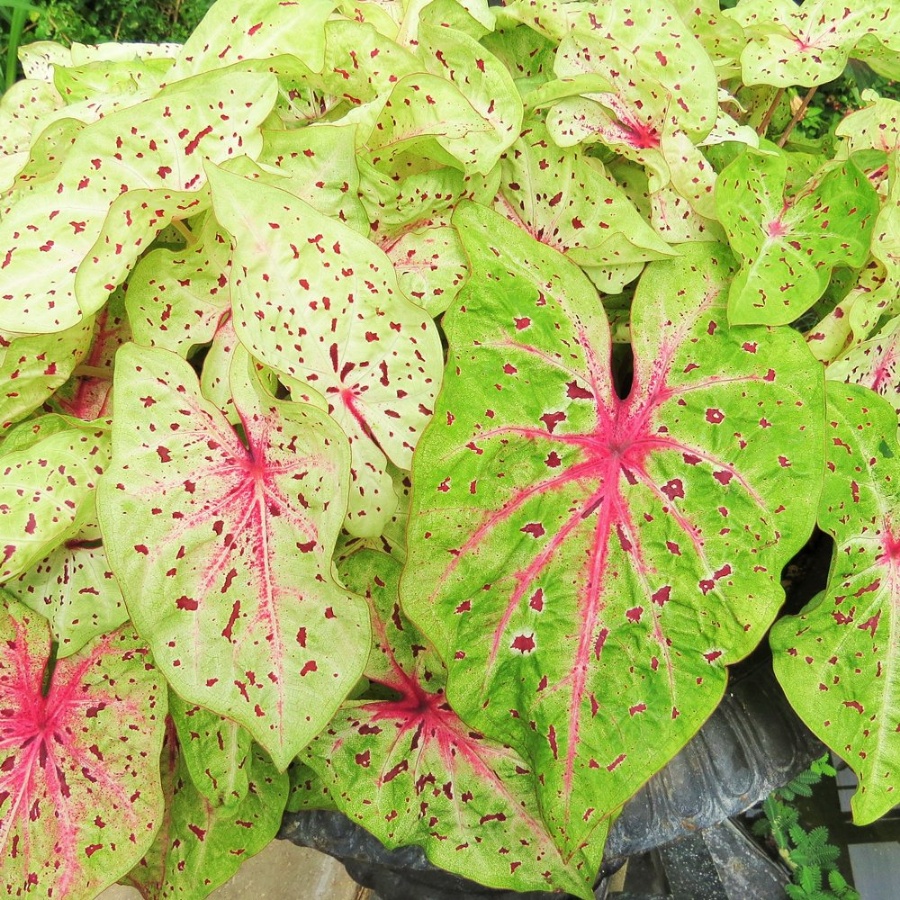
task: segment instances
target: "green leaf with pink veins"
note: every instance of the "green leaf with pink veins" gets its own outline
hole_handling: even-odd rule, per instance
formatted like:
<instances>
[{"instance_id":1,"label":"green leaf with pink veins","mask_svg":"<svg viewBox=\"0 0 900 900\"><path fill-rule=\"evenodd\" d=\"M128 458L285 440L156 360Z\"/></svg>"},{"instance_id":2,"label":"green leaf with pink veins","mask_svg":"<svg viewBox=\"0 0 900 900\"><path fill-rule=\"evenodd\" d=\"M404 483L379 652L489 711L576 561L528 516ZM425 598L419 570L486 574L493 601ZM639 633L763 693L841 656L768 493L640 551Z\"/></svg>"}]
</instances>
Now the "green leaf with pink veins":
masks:
<instances>
[{"instance_id":1,"label":"green leaf with pink veins","mask_svg":"<svg viewBox=\"0 0 900 900\"><path fill-rule=\"evenodd\" d=\"M216 72L213 77L203 76L131 109L116 112L80 130L58 173L13 206L0 224L0 244L7 249L0 265L0 330L51 333L67 329L100 308L111 291L180 205L176 194L200 191L204 182L203 159L220 161L239 153L257 153L261 146L258 127L272 106L277 88L273 76L240 75L225 77ZM104 269L114 262L115 277L110 281ZM163 215L157 216L153 200L159 198Z\"/></svg>"},{"instance_id":2,"label":"green leaf with pink veins","mask_svg":"<svg viewBox=\"0 0 900 900\"><path fill-rule=\"evenodd\" d=\"M19 425L8 433L0 449L0 583L22 574L68 538L72 537L94 516L94 500L97 483L109 460L109 434L105 423L88 423L64 416L49 414Z\"/></svg>"},{"instance_id":3,"label":"green leaf with pink veins","mask_svg":"<svg viewBox=\"0 0 900 900\"><path fill-rule=\"evenodd\" d=\"M508 27L510 22L521 22L557 44L570 31L581 14L586 11L596 11L595 4L589 0L512 0L498 10L497 22L499 27Z\"/></svg>"},{"instance_id":4,"label":"green leaf with pink veins","mask_svg":"<svg viewBox=\"0 0 900 900\"><path fill-rule=\"evenodd\" d=\"M0 434L4 433L15 423L26 417L35 410L68 380L91 346L94 322L93 318L86 318L71 328L52 335L34 335L0 334L0 381L5 387L0 393Z\"/></svg>"},{"instance_id":5,"label":"green leaf with pink veins","mask_svg":"<svg viewBox=\"0 0 900 900\"><path fill-rule=\"evenodd\" d=\"M236 333L257 359L279 372L307 383L327 400L330 412L351 440L353 482L347 528L360 537L378 535L398 504L385 469L385 456L401 468L408 468L418 436L429 420L441 378L443 359L438 333L431 317L401 294L391 262L375 244L287 192L211 168L209 175L216 217L236 240L232 272L232 300Z\"/></svg>"},{"instance_id":6,"label":"green leaf with pink veins","mask_svg":"<svg viewBox=\"0 0 900 900\"><path fill-rule=\"evenodd\" d=\"M60 897L69 900L89 900L126 874L148 849L164 815L159 765L166 710L165 683L140 639L127 627L98 638L78 653L56 663L46 687L44 681L50 665L51 644L47 622L5 594L0 605L0 856L4 860L0 876L0 889L8 896Z\"/></svg>"},{"instance_id":7,"label":"green leaf with pink veins","mask_svg":"<svg viewBox=\"0 0 900 900\"><path fill-rule=\"evenodd\" d=\"M346 507L349 450L345 436L333 421L310 405L274 400L259 383L246 355L238 355L231 371L231 393L245 443L214 406L202 398L192 367L172 352L128 344L117 354L114 390L117 398L112 462L98 494L98 508L107 554L122 588L133 624L150 644L157 664L179 696L243 724L282 768L321 729L361 675L370 630L364 604L332 580L331 557Z\"/></svg>"},{"instance_id":8,"label":"green leaf with pink veins","mask_svg":"<svg viewBox=\"0 0 900 900\"><path fill-rule=\"evenodd\" d=\"M49 621L53 640L57 647L57 657L61 659L76 653L94 638L112 631L124 624L128 616L119 586L109 567L98 526L94 515L80 530L57 547L23 574L6 582L5 589L33 611L42 615Z\"/></svg>"},{"instance_id":9,"label":"green leaf with pink veins","mask_svg":"<svg viewBox=\"0 0 900 900\"><path fill-rule=\"evenodd\" d=\"M884 397L898 415L900 415L900 317L894 317L872 337L860 343L840 358L829 364L826 370L826 377L831 380L864 386Z\"/></svg>"},{"instance_id":10,"label":"green leaf with pink veins","mask_svg":"<svg viewBox=\"0 0 900 900\"><path fill-rule=\"evenodd\" d=\"M201 73L218 70L247 59L266 59L286 54L293 56L313 71L321 71L325 55L325 24L335 6L335 0L220 0L214 4L183 46L168 77L169 83Z\"/></svg>"},{"instance_id":11,"label":"green leaf with pink veins","mask_svg":"<svg viewBox=\"0 0 900 900\"><path fill-rule=\"evenodd\" d=\"M112 385L114 357L120 346L131 339L131 331L125 309L124 287L120 287L113 292L108 303L95 317L91 348L71 377L54 395L51 402L53 408L66 414L87 421L110 417L112 408Z\"/></svg>"},{"instance_id":12,"label":"green leaf with pink veins","mask_svg":"<svg viewBox=\"0 0 900 900\"><path fill-rule=\"evenodd\" d=\"M445 167L411 175L398 181L375 168L362 156L358 160L361 177L361 197L371 222L371 239L388 255L394 266L402 292L434 317L443 312L452 301L463 284L467 268L460 241L450 222L450 214L460 200L468 198L489 204L497 193L500 177L499 165L487 175L466 175L457 169Z\"/></svg>"},{"instance_id":13,"label":"green leaf with pink veins","mask_svg":"<svg viewBox=\"0 0 900 900\"><path fill-rule=\"evenodd\" d=\"M468 727L450 706L445 695L446 669L432 646L403 614L397 597L401 565L386 555L365 549L352 555L339 566L342 579L353 589L367 597L373 623L374 645L365 673L370 680L394 693L397 699L348 701L299 759L315 771L340 811L373 833L388 848L419 844L432 864L493 888L565 892L588 899L598 869L609 821L595 824L590 842L568 853L557 847L534 798L535 770L515 751Z\"/></svg>"},{"instance_id":14,"label":"green leaf with pink veins","mask_svg":"<svg viewBox=\"0 0 900 900\"><path fill-rule=\"evenodd\" d=\"M732 248L743 264L729 291L729 321L733 324L787 325L811 307L826 290L832 269L837 266L862 267L868 256L872 232L880 205L877 194L852 160L818 173L797 192L786 196L787 160L783 153L748 150L726 167L719 177L715 202Z\"/></svg>"},{"instance_id":15,"label":"green leaf with pink veins","mask_svg":"<svg viewBox=\"0 0 900 900\"><path fill-rule=\"evenodd\" d=\"M852 5L840 0L808 0L799 6L790 0L743 0L735 8L724 11L722 15L739 23L749 41L740 55L744 84L768 84L784 88L800 85L808 87L827 83L840 76L856 46L867 34L882 42L891 29L886 26L891 14L891 0L860 0Z\"/></svg>"},{"instance_id":16,"label":"green leaf with pink veins","mask_svg":"<svg viewBox=\"0 0 900 900\"><path fill-rule=\"evenodd\" d=\"M900 446L897 441L897 415L886 400L864 388L828 382L825 482L818 513L819 526L833 537L836 545L827 587L799 615L782 618L772 630L771 639L776 674L788 698L809 728L849 764L859 777L859 789L851 800L854 822L864 826L896 806L900 769L900 733L897 726L900 703L900 660L894 651L900 631Z\"/></svg>"},{"instance_id":17,"label":"green leaf with pink veins","mask_svg":"<svg viewBox=\"0 0 900 900\"><path fill-rule=\"evenodd\" d=\"M177 732L183 762L194 788L214 807L235 808L245 797L249 786L250 754L253 741L249 732L234 721L195 704L186 703L175 692L170 692L169 710Z\"/></svg>"},{"instance_id":18,"label":"green leaf with pink veins","mask_svg":"<svg viewBox=\"0 0 900 900\"><path fill-rule=\"evenodd\" d=\"M598 161L590 159L577 148L559 148L550 139L546 126L533 119L514 145L503 155L501 167L502 181L493 208L543 243L556 249L581 267L618 266L672 256L671 248L643 220L635 208Z\"/></svg>"},{"instance_id":19,"label":"green leaf with pink veins","mask_svg":"<svg viewBox=\"0 0 900 900\"><path fill-rule=\"evenodd\" d=\"M560 847L573 852L695 733L723 695L727 664L743 657L763 636L783 603L778 574L814 528L814 511L807 499L816 493L822 467L823 374L795 331L727 327L726 293L735 268L725 248L702 244L675 260L648 263L630 309L635 378L627 399L617 396L611 375L609 327L595 291L576 266L487 209L462 203L454 219L469 256L471 279L442 320L449 344L448 379L414 457L402 606L448 663L448 699L466 722L518 750L543 777L536 787L544 817Z\"/></svg>"}]
</instances>

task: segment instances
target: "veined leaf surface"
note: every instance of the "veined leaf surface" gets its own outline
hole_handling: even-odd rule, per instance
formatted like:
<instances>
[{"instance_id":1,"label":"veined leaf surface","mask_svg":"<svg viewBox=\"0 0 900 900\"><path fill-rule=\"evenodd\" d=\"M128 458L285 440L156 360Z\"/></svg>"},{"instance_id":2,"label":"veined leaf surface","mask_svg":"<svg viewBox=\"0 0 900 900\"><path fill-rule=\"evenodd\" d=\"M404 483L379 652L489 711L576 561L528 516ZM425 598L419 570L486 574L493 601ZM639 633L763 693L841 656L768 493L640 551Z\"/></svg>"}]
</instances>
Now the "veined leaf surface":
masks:
<instances>
[{"instance_id":1,"label":"veined leaf surface","mask_svg":"<svg viewBox=\"0 0 900 900\"><path fill-rule=\"evenodd\" d=\"M868 824L883 815L900 800L900 660L895 650L900 633L900 446L897 441L897 416L885 400L865 388L828 382L825 484L819 507L819 525L836 539L835 555L826 589L800 615L779 620L771 634L776 674L790 702L813 732L843 757L859 777L859 789L851 801L855 823Z\"/></svg>"},{"instance_id":2,"label":"veined leaf surface","mask_svg":"<svg viewBox=\"0 0 900 900\"><path fill-rule=\"evenodd\" d=\"M6 895L89 899L127 872L148 848L162 816L163 802L158 763L166 711L165 685L141 640L128 628L103 636L76 655L57 663L46 693L42 689L51 646L47 622L4 593L0 613L0 859L0 887Z\"/></svg>"},{"instance_id":3,"label":"veined leaf surface","mask_svg":"<svg viewBox=\"0 0 900 900\"><path fill-rule=\"evenodd\" d=\"M726 167L717 183L716 206L733 250L743 264L729 291L729 320L734 324L788 325L817 301L827 288L832 269L837 266L859 267L865 263L879 205L878 197L865 176L851 160L804 185L793 197L785 194L788 165L784 154L748 150Z\"/></svg>"},{"instance_id":4,"label":"veined leaf surface","mask_svg":"<svg viewBox=\"0 0 900 900\"><path fill-rule=\"evenodd\" d=\"M232 718L248 729L282 768L322 728L361 674L370 634L363 601L337 585L331 576L331 556L345 512L349 453L343 432L323 413L309 405L272 400L254 380L245 351L232 365L231 392L246 440L246 446L217 409L200 396L196 377L188 363L169 351L126 345L117 355L115 388L118 406L113 428L113 461L98 496L101 527L110 561L120 582L133 623L151 645L155 659L173 688L186 700Z\"/></svg>"},{"instance_id":5,"label":"veined leaf surface","mask_svg":"<svg viewBox=\"0 0 900 900\"><path fill-rule=\"evenodd\" d=\"M369 600L376 644L365 673L371 680L399 694L398 700L349 702L299 758L316 770L332 799L349 818L359 821L389 848L418 843L435 865L490 886L524 890L564 890L589 899L609 822L596 821L590 845L567 855L556 847L534 800L535 774L515 751L469 728L450 707L444 694L446 671L436 653L403 614L398 603L399 561L375 551L361 550L343 562L339 572L346 583ZM322 791L313 778L306 793L307 803Z\"/></svg>"},{"instance_id":6,"label":"veined leaf surface","mask_svg":"<svg viewBox=\"0 0 900 900\"><path fill-rule=\"evenodd\" d=\"M234 325L240 339L261 362L295 379L306 381L329 402L329 411L350 438L352 456L349 530L360 536L378 535L398 505L385 466L385 456L407 470L418 437L430 418L442 371L442 351L434 320L400 293L392 263L374 243L285 191L219 170L210 172L215 214L235 238L236 246L231 272Z\"/></svg>"},{"instance_id":7,"label":"veined leaf surface","mask_svg":"<svg viewBox=\"0 0 900 900\"><path fill-rule=\"evenodd\" d=\"M624 401L613 388L608 325L594 290L573 265L491 212L471 204L460 207L454 219L468 255L473 276L443 321L450 345L449 378L414 459L407 567L401 590L403 605L449 665L448 699L466 721L522 751L542 777L537 791L559 845L574 851L597 824L625 801L688 740L718 703L725 683L725 666L749 652L769 626L782 600L779 571L810 534L815 516L806 499L821 479L823 375L795 332L728 327L724 300L733 269L725 250L707 244L680 260L649 263L632 306L634 382Z\"/></svg>"}]
</instances>

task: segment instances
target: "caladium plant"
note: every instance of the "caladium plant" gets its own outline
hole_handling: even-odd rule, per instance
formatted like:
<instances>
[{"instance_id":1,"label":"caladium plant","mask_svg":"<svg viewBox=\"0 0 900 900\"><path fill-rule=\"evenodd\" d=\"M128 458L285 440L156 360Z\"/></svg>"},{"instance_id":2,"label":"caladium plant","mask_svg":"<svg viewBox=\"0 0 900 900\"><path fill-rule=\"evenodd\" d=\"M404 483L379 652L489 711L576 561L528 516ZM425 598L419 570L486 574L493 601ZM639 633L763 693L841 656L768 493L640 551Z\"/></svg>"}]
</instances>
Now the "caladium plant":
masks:
<instances>
[{"instance_id":1,"label":"caladium plant","mask_svg":"<svg viewBox=\"0 0 900 900\"><path fill-rule=\"evenodd\" d=\"M734 8L667 0L616 5L577 0L219 0L185 46L24 47L25 79L0 100L0 644L0 885L9 893L86 899L120 879L148 897L204 897L275 835L284 808L337 808L390 846L418 844L436 865L494 887L591 895L609 829L626 801L689 740L720 701L733 665L770 635L776 670L796 711L860 776L855 818L868 823L894 805L900 769L898 409L900 103L872 94L822 143L797 142L792 129L814 89L852 60L891 78L900 74L900 19L894 3L742 0ZM782 616L781 570L819 527L835 541L827 589L797 616Z\"/></svg>"}]
</instances>

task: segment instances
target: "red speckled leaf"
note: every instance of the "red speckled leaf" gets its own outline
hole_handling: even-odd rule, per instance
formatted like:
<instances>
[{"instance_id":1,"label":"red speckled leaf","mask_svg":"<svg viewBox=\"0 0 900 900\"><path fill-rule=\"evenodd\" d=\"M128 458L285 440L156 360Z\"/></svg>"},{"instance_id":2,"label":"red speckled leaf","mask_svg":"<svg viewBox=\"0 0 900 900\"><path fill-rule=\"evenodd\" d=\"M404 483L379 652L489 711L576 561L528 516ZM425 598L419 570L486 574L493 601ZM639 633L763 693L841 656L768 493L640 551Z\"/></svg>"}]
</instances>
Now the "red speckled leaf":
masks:
<instances>
[{"instance_id":1,"label":"red speckled leaf","mask_svg":"<svg viewBox=\"0 0 900 900\"><path fill-rule=\"evenodd\" d=\"M593 843L565 858L555 845L540 815L534 794L534 775L523 759L511 749L489 739L465 725L447 703L444 691L446 672L437 655L400 611L397 592L401 564L383 554L363 549L346 560L340 569L343 580L369 600L376 643L365 675L400 696L393 701L359 701L348 703L300 758L319 774L339 810L365 827L389 848L418 843L436 866L493 887L520 890L563 890L589 899L609 822L594 821Z\"/></svg>"},{"instance_id":2,"label":"red speckled leaf","mask_svg":"<svg viewBox=\"0 0 900 900\"><path fill-rule=\"evenodd\" d=\"M196 346L210 343L221 321L230 309L230 294L227 275L219 270L211 257L207 242L216 240L214 233L206 235L206 240L191 248L172 250L161 248L153 250L140 261L129 279L126 304L135 342L168 349L186 358Z\"/></svg>"},{"instance_id":3,"label":"red speckled leaf","mask_svg":"<svg viewBox=\"0 0 900 900\"><path fill-rule=\"evenodd\" d=\"M138 888L144 900L202 900L236 873L244 861L259 852L274 838L280 826L289 787L288 773L279 773L259 745L254 745L247 758L247 789L242 799L231 807L214 806L192 783L183 751L178 745L174 728L169 725L160 766L166 802L166 816L149 851L123 882Z\"/></svg>"},{"instance_id":4,"label":"red speckled leaf","mask_svg":"<svg viewBox=\"0 0 900 900\"><path fill-rule=\"evenodd\" d=\"M91 346L94 321L87 317L71 328L52 335L32 335L0 334L0 383L4 384L0 397L0 433L32 412L65 383Z\"/></svg>"},{"instance_id":5,"label":"red speckled leaf","mask_svg":"<svg viewBox=\"0 0 900 900\"><path fill-rule=\"evenodd\" d=\"M234 325L239 337L260 361L292 378L305 381L328 401L329 411L350 438L352 454L350 509L347 526L355 535L378 535L398 504L385 468L385 455L402 468L408 468L419 434L429 420L440 379L443 356L435 323L421 308L408 301L399 290L391 262L376 245L343 224L322 214L290 193L216 169L209 174L217 218L235 237L236 246L231 272Z\"/></svg>"},{"instance_id":6,"label":"red speckled leaf","mask_svg":"<svg viewBox=\"0 0 900 900\"><path fill-rule=\"evenodd\" d=\"M826 434L826 477L819 508L819 525L833 536L836 546L827 587L800 615L781 619L772 631L775 671L789 700L812 731L844 759L859 776L860 788L852 799L854 822L867 825L887 813L900 799L900 665L896 648L900 633L900 446L897 441L897 417L886 401L865 388L829 382Z\"/></svg>"},{"instance_id":7,"label":"red speckled leaf","mask_svg":"<svg viewBox=\"0 0 900 900\"><path fill-rule=\"evenodd\" d=\"M53 404L67 414L87 421L110 416L112 411L111 396L114 357L120 346L132 339L130 324L126 314L124 298L124 288L120 287L113 292L108 303L96 316L93 329L93 341L88 353L74 372L72 378L53 396Z\"/></svg>"},{"instance_id":8,"label":"red speckled leaf","mask_svg":"<svg viewBox=\"0 0 900 900\"><path fill-rule=\"evenodd\" d=\"M128 871L146 850L162 817L163 802L158 765L166 708L165 686L141 640L128 628L99 638L78 654L56 664L46 692L42 690L51 645L46 621L4 594L5 611L0 612L0 859L0 889L7 895L89 900Z\"/></svg>"},{"instance_id":9,"label":"red speckled leaf","mask_svg":"<svg viewBox=\"0 0 900 900\"><path fill-rule=\"evenodd\" d=\"M243 800L248 790L249 757L252 739L248 731L233 721L195 704L188 704L173 692L169 704L170 714L177 729L183 762L196 790L214 806L234 806Z\"/></svg>"},{"instance_id":10,"label":"red speckled leaf","mask_svg":"<svg viewBox=\"0 0 900 900\"><path fill-rule=\"evenodd\" d=\"M502 180L495 208L539 240L563 253L580 266L614 266L642 262L671 255L670 248L644 221L624 193L606 173L602 165L575 148L558 148L550 139L545 124L536 121L528 123L528 127L502 159Z\"/></svg>"},{"instance_id":11,"label":"red speckled leaf","mask_svg":"<svg viewBox=\"0 0 900 900\"><path fill-rule=\"evenodd\" d=\"M93 518L96 485L109 459L110 435L103 423L86 423L63 416L50 414L22 423L10 432L0 448L0 582L21 574L68 538L73 537L86 522Z\"/></svg>"},{"instance_id":12,"label":"red speckled leaf","mask_svg":"<svg viewBox=\"0 0 900 900\"><path fill-rule=\"evenodd\" d=\"M121 626L128 618L120 588L110 569L96 521L89 521L76 533L19 577L6 582L5 588L33 611L42 615L49 621L53 640L57 645L57 658L63 658L72 655L97 636L107 633Z\"/></svg>"},{"instance_id":13,"label":"red speckled leaf","mask_svg":"<svg viewBox=\"0 0 900 900\"><path fill-rule=\"evenodd\" d=\"M725 686L725 667L754 648L782 603L779 571L812 530L813 514L807 500L821 476L822 373L795 332L727 326L725 295L734 267L723 248L704 244L678 260L649 263L631 306L635 380L625 400L612 387L609 328L594 289L574 266L494 213L470 204L454 215L474 274L443 320L450 346L445 387L415 456L403 606L449 662L449 700L470 724L520 749L541 777L541 807L560 846L573 850L689 739L715 707Z\"/></svg>"},{"instance_id":14,"label":"red speckled leaf","mask_svg":"<svg viewBox=\"0 0 900 900\"><path fill-rule=\"evenodd\" d=\"M0 226L0 328L19 333L51 333L69 328L98 309L159 231L184 208L198 202L196 194L204 183L203 160L222 161L236 154L258 152L262 143L257 127L271 109L277 91L274 76L219 72L172 85L167 91L132 108L116 112L81 129L53 176L45 178L11 207Z\"/></svg>"},{"instance_id":15,"label":"red speckled leaf","mask_svg":"<svg viewBox=\"0 0 900 900\"><path fill-rule=\"evenodd\" d=\"M361 674L368 638L367 613L361 600L338 586L331 576L331 555L345 513L349 454L345 436L327 415L308 405L272 400L257 381L246 352L236 354L231 371L231 393L245 443L219 410L201 397L191 366L172 352L128 344L117 354L115 387L117 410L113 428L113 459L98 496L101 527L111 564L121 584L133 623L149 643L171 686L186 700L232 718L248 729L282 769L326 722Z\"/></svg>"}]
</instances>

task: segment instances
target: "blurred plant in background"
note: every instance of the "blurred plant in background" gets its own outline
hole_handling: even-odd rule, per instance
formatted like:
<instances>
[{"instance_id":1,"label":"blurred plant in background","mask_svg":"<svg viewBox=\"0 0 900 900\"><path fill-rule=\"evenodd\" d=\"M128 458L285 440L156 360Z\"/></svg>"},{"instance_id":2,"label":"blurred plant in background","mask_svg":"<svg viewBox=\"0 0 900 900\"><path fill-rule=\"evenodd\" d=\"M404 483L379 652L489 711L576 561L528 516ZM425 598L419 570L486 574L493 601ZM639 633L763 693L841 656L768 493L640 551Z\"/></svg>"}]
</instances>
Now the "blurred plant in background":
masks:
<instances>
[{"instance_id":1,"label":"blurred plant in background","mask_svg":"<svg viewBox=\"0 0 900 900\"><path fill-rule=\"evenodd\" d=\"M17 50L21 44L41 40L55 41L68 45L75 43L95 44L109 41L130 42L183 42L195 28L212 4L213 0L45 0L32 4L24 0L0 0L0 56L4 61L3 91L12 85L17 77Z\"/></svg>"}]
</instances>

